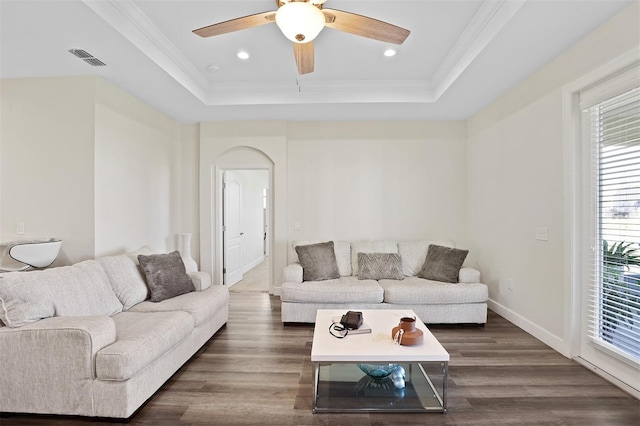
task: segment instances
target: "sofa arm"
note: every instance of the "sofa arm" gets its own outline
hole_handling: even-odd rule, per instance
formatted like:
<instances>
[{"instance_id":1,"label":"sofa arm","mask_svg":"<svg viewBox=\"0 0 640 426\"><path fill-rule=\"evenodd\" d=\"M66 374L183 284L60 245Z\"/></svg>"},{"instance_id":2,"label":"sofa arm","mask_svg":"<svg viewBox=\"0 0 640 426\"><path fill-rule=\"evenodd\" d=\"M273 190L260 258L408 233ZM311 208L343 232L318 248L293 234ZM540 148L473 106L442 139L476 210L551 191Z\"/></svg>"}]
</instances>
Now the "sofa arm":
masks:
<instances>
[{"instance_id":1,"label":"sofa arm","mask_svg":"<svg viewBox=\"0 0 640 426\"><path fill-rule=\"evenodd\" d=\"M303 270L302 266L298 263L293 263L286 266L283 273L283 282L287 282L302 283L303 281Z\"/></svg>"},{"instance_id":2,"label":"sofa arm","mask_svg":"<svg viewBox=\"0 0 640 426\"><path fill-rule=\"evenodd\" d=\"M201 291L205 290L210 287L211 287L212 283L211 277L209 273L202 271L198 271L189 273L191 280L195 287L196 291Z\"/></svg>"},{"instance_id":3,"label":"sofa arm","mask_svg":"<svg viewBox=\"0 0 640 426\"><path fill-rule=\"evenodd\" d=\"M107 316L88 316L83 317L50 317L18 328L0 327L0 379L4 379L14 371L22 374L41 370L45 366L52 371L70 368L69 375L79 374L81 369L89 377L95 378L95 355L101 349L115 342L116 338L116 328L113 319ZM26 366L34 362L35 371Z\"/></svg>"},{"instance_id":4,"label":"sofa arm","mask_svg":"<svg viewBox=\"0 0 640 426\"><path fill-rule=\"evenodd\" d=\"M47 318L18 328L0 327L0 388L11 392L0 392L0 406L3 411L22 412L62 413L65 409L69 415L76 412L91 413L92 407L85 401L91 401L92 387L95 379L95 359L98 351L116 341L116 328L113 319L107 316L92 316L90 317L57 317Z\"/></svg>"},{"instance_id":5,"label":"sofa arm","mask_svg":"<svg viewBox=\"0 0 640 426\"><path fill-rule=\"evenodd\" d=\"M473 268L467 267L462 267L459 273L459 283L479 283L481 277L479 271Z\"/></svg>"}]
</instances>

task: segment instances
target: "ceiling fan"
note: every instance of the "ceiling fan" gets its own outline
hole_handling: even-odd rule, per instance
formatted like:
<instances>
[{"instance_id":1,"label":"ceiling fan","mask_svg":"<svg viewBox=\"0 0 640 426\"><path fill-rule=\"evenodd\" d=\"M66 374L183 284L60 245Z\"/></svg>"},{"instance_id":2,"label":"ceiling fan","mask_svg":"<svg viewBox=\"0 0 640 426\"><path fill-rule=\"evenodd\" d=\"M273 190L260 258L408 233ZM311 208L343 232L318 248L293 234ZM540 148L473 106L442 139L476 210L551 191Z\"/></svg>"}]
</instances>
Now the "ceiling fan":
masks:
<instances>
[{"instance_id":1,"label":"ceiling fan","mask_svg":"<svg viewBox=\"0 0 640 426\"><path fill-rule=\"evenodd\" d=\"M409 35L410 31L383 21L349 12L323 8L324 0L276 0L277 10L264 12L237 18L193 30L194 34L204 37L214 36L251 28L275 22L286 37L293 42L294 54L299 74L311 73L314 69L314 51L313 40L325 26L341 31L389 43L402 44Z\"/></svg>"}]
</instances>

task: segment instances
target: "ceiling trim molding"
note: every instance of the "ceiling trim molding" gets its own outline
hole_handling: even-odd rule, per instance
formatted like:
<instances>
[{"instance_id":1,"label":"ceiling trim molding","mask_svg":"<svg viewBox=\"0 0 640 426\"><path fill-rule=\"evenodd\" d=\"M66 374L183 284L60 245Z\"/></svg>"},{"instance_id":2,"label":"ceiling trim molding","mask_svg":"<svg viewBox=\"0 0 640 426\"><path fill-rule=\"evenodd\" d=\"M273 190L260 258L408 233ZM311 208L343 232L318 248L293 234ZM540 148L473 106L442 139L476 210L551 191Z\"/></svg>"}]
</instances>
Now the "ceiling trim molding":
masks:
<instances>
[{"instance_id":1,"label":"ceiling trim molding","mask_svg":"<svg viewBox=\"0 0 640 426\"><path fill-rule=\"evenodd\" d=\"M284 81L260 83L241 82L228 84L217 84L209 82L204 73L185 57L182 53L131 0L81 0L91 9L147 56L176 81L207 106L274 104L303 103L432 103L437 101L491 42L523 5L527 0L485 0L431 79L406 81L385 80L364 82L353 80L322 82L300 82L299 78L294 82Z\"/></svg>"},{"instance_id":2,"label":"ceiling trim molding","mask_svg":"<svg viewBox=\"0 0 640 426\"><path fill-rule=\"evenodd\" d=\"M130 0L82 0L84 3L174 79L200 100L204 102L207 97L207 90L208 82L198 70L136 5Z\"/></svg>"},{"instance_id":3,"label":"ceiling trim molding","mask_svg":"<svg viewBox=\"0 0 640 426\"><path fill-rule=\"evenodd\" d=\"M231 85L224 85L218 90L210 92L206 105L251 105L270 104L274 105L295 104L354 103L427 103L434 102L433 90L426 80L399 81L371 81L363 82L347 80L339 80L328 83L320 82L291 83L287 84L274 83L267 85L259 83L235 83Z\"/></svg>"},{"instance_id":4,"label":"ceiling trim molding","mask_svg":"<svg viewBox=\"0 0 640 426\"><path fill-rule=\"evenodd\" d=\"M469 66L478 55L484 50L524 4L527 0L485 0L449 53L435 72L432 81L434 91L435 100L439 99Z\"/></svg>"}]
</instances>

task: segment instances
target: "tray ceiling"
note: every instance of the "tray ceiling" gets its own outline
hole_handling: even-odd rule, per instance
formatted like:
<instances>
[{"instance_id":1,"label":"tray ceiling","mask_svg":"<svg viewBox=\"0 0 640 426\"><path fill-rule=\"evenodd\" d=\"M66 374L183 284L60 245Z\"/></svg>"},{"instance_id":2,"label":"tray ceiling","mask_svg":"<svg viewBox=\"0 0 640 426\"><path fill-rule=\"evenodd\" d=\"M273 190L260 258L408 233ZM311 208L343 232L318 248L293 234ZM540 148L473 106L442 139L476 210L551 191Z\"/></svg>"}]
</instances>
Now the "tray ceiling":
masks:
<instances>
[{"instance_id":1,"label":"tray ceiling","mask_svg":"<svg viewBox=\"0 0 640 426\"><path fill-rule=\"evenodd\" d=\"M101 76L181 122L248 119L329 120L412 119L452 120L468 118L634 1L630 0L461 0L392 0L328 0L324 6L369 16L409 29L411 33L403 45L396 46L325 28L315 40L315 72L298 76L291 44L274 24L208 38L197 37L191 30L225 20L275 9L275 1L173 0L115 0L19 1L0 1L0 77L5 78L93 74ZM95 68L68 53L68 49L83 49L107 65ZM394 57L385 57L382 53L391 46L398 51ZM240 50L248 52L251 58L243 61L236 56Z\"/></svg>"}]
</instances>

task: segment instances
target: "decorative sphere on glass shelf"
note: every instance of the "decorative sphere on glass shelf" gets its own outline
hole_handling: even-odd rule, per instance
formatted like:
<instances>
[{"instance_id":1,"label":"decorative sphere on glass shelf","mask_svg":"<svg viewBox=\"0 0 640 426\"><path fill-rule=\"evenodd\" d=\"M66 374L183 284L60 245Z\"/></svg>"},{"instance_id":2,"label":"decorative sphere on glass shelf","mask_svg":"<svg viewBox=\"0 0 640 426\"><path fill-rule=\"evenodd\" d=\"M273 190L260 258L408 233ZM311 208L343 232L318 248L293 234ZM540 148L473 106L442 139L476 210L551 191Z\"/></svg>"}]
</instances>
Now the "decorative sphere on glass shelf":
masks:
<instances>
[{"instance_id":1,"label":"decorative sphere on glass shelf","mask_svg":"<svg viewBox=\"0 0 640 426\"><path fill-rule=\"evenodd\" d=\"M361 371L362 371L369 376L375 378L382 378L386 377L395 371L398 367L402 368L397 364L357 364Z\"/></svg>"}]
</instances>

